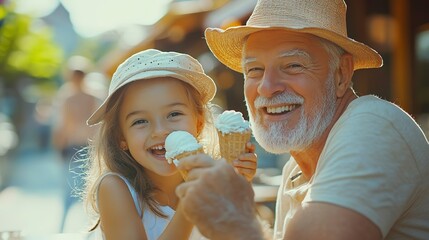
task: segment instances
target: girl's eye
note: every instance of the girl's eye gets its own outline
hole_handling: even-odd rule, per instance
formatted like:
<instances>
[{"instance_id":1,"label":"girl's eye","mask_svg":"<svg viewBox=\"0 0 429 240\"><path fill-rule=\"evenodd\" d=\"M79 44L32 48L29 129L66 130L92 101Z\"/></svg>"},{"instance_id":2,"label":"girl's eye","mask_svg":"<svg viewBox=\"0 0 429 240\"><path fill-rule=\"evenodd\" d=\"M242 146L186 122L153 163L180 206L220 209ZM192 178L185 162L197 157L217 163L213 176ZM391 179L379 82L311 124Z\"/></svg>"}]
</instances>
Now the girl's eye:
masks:
<instances>
[{"instance_id":1,"label":"girl's eye","mask_svg":"<svg viewBox=\"0 0 429 240\"><path fill-rule=\"evenodd\" d=\"M144 119L140 119L135 121L132 123L132 126L137 125L144 124L148 123L148 121Z\"/></svg>"},{"instance_id":2,"label":"girl's eye","mask_svg":"<svg viewBox=\"0 0 429 240\"><path fill-rule=\"evenodd\" d=\"M168 115L169 118L174 117L175 117L183 115L181 112L173 112Z\"/></svg>"}]
</instances>

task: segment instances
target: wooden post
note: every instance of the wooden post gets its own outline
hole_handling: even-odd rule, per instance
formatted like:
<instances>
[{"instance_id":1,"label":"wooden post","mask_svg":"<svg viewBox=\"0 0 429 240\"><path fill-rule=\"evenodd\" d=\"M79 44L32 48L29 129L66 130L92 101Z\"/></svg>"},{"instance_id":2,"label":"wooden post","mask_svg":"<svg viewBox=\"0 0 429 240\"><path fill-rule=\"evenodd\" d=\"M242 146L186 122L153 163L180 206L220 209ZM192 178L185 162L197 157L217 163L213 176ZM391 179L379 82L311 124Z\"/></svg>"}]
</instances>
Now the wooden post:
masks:
<instances>
[{"instance_id":1,"label":"wooden post","mask_svg":"<svg viewBox=\"0 0 429 240\"><path fill-rule=\"evenodd\" d=\"M392 73L392 101L401 106L407 112L411 113L413 107L412 106L411 87L413 82L411 68L411 50L412 52L410 41L412 37L410 31L410 16L409 12L410 8L410 0L391 0L391 12L395 22L393 35L394 39L393 39Z\"/></svg>"}]
</instances>

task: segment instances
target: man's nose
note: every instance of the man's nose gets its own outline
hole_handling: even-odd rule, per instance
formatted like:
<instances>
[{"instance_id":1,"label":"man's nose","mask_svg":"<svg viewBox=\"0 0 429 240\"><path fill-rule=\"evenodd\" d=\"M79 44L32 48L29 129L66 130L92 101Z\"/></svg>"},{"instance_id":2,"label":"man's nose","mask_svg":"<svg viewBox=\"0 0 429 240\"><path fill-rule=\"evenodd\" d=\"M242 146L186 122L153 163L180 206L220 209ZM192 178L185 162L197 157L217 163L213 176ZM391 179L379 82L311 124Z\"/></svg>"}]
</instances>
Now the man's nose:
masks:
<instances>
[{"instance_id":1,"label":"man's nose","mask_svg":"<svg viewBox=\"0 0 429 240\"><path fill-rule=\"evenodd\" d=\"M266 69L257 89L260 96L269 97L275 96L276 95L284 91L285 89L285 84L282 82L280 77L278 73L273 69L268 68Z\"/></svg>"}]
</instances>

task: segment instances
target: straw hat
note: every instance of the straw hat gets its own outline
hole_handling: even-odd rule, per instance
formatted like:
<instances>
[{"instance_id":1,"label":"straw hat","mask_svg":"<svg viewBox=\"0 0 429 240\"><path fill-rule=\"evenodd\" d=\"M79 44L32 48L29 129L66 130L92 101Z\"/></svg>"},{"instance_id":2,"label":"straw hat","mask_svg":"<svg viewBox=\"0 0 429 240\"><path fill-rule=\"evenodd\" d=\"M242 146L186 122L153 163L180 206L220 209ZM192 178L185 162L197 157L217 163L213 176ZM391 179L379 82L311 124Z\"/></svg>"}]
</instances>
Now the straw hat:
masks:
<instances>
[{"instance_id":1,"label":"straw hat","mask_svg":"<svg viewBox=\"0 0 429 240\"><path fill-rule=\"evenodd\" d=\"M163 52L153 49L149 49L137 53L126 59L123 63L119 65L113 76L109 87L108 96L102 104L92 115L87 121L87 125L93 125L98 123L103 120L107 104L112 95L119 89L129 83L139 80L163 77L170 77L178 79L191 85L201 94L204 104L211 100L212 100L216 92L216 86L214 82L209 76L205 74L201 64L195 59L189 55L175 52Z\"/></svg>"},{"instance_id":2,"label":"straw hat","mask_svg":"<svg viewBox=\"0 0 429 240\"><path fill-rule=\"evenodd\" d=\"M366 45L352 39L347 36L346 20L346 3L342 0L258 0L254 10L247 22L245 26L231 27L225 30L217 28L207 28L205 32L206 41L213 54L224 64L235 71L242 72L241 60L244 41L248 35L263 30L282 29L296 32L312 34L330 41L341 47L346 51L353 55L354 63L354 69L373 68L381 67L383 63L381 56L374 50Z\"/></svg>"}]
</instances>

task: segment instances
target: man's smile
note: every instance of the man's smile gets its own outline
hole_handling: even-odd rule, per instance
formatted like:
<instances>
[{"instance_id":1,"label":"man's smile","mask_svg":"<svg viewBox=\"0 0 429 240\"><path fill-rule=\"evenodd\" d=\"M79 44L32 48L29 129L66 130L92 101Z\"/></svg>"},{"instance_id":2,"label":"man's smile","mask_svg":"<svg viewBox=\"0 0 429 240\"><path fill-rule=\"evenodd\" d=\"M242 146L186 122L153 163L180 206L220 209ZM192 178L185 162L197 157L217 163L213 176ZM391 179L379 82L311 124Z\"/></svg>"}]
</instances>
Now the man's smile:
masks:
<instances>
[{"instance_id":1,"label":"man's smile","mask_svg":"<svg viewBox=\"0 0 429 240\"><path fill-rule=\"evenodd\" d=\"M297 104L290 104L292 105L287 105L271 107L265 107L265 112L268 114L276 115L280 114L284 114L294 110L295 109L301 105Z\"/></svg>"}]
</instances>

